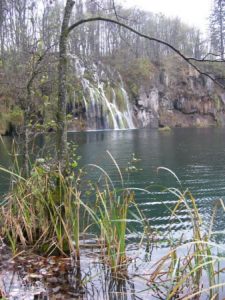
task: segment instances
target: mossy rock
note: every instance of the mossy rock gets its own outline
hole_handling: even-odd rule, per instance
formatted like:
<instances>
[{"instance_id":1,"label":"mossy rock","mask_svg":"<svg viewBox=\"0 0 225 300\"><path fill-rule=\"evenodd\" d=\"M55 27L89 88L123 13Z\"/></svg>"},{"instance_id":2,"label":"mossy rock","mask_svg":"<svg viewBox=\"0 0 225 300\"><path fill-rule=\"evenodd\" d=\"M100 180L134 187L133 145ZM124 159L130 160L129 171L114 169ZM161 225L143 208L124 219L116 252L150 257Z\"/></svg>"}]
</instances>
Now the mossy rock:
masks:
<instances>
[{"instance_id":1,"label":"mossy rock","mask_svg":"<svg viewBox=\"0 0 225 300\"><path fill-rule=\"evenodd\" d=\"M217 112L221 110L221 101L218 95L215 95L213 99L214 99L215 107L217 111Z\"/></svg>"},{"instance_id":2,"label":"mossy rock","mask_svg":"<svg viewBox=\"0 0 225 300\"><path fill-rule=\"evenodd\" d=\"M163 126L165 127L161 127L157 130L160 132L170 132L171 130L172 129L168 126Z\"/></svg>"},{"instance_id":3,"label":"mossy rock","mask_svg":"<svg viewBox=\"0 0 225 300\"><path fill-rule=\"evenodd\" d=\"M111 87L108 83L105 87L104 85L104 91L105 95L108 100L108 101L112 102L113 98L112 88Z\"/></svg>"},{"instance_id":4,"label":"mossy rock","mask_svg":"<svg viewBox=\"0 0 225 300\"><path fill-rule=\"evenodd\" d=\"M126 103L124 97L124 95L121 89L121 88L118 87L114 89L116 97L116 102L118 109L122 112L126 111L127 107L126 108Z\"/></svg>"}]
</instances>

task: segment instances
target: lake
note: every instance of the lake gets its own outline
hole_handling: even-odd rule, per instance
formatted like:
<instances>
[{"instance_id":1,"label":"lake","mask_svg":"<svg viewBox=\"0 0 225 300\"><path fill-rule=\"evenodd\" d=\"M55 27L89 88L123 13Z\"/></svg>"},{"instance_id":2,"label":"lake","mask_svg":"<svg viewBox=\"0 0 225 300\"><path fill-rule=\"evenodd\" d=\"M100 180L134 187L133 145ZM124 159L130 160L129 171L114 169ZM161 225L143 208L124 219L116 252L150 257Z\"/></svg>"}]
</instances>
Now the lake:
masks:
<instances>
[{"instance_id":1,"label":"lake","mask_svg":"<svg viewBox=\"0 0 225 300\"><path fill-rule=\"evenodd\" d=\"M181 209L176 217L171 218L171 212L177 201L176 197L165 190L169 187L175 187L181 190L189 189L195 197L203 219L203 224L206 231L211 218L213 208L218 199L225 198L225 133L223 129L214 128L208 129L185 129L177 128L165 133L151 129L145 129L122 131L69 132L68 139L78 145L77 153L81 156L80 167L89 164L96 164L108 172L113 181L117 186L121 186L120 177L116 167L109 155L107 154L107 150L111 153L123 173L126 186L142 189L147 189L149 193L141 191L136 192L136 200L152 228L162 233L169 229L174 238L184 234L188 240L191 224L187 209ZM6 148L10 148L11 140L8 136L3 138L5 145L0 145L0 164L4 166L10 166L10 158L7 154ZM54 145L54 135L47 135L38 138L37 143L40 147L39 156L46 151L44 145L50 146ZM225 226L220 209L216 216L213 230L223 231ZM8 190L8 175L1 173L0 191L1 195ZM133 220L132 226L133 230L129 235L131 239L139 237L140 225ZM178 183L175 177L167 171L161 170L157 172L157 167L166 167L173 171L181 181L182 187ZM92 179L100 177L100 172L93 168L89 168L88 174ZM128 175L125 171L129 166L129 160L140 171L132 172ZM132 159L134 154L137 159Z\"/></svg>"}]
</instances>

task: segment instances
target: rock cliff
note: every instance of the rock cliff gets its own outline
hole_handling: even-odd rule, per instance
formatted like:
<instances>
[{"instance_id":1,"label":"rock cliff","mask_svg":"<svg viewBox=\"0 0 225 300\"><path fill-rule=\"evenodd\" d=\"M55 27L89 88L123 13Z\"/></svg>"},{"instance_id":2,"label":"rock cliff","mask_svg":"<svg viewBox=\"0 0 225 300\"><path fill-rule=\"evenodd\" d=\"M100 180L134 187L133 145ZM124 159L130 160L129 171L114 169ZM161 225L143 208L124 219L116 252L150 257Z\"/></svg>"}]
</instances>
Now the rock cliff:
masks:
<instances>
[{"instance_id":1,"label":"rock cliff","mask_svg":"<svg viewBox=\"0 0 225 300\"><path fill-rule=\"evenodd\" d=\"M155 71L153 78L149 80L148 87L144 86L140 86L136 99L136 103L134 106L134 115L136 119L136 123L138 127L162 127L166 126L173 127L200 127L221 126L225 126L225 90L220 89L211 79L199 74L190 67L180 63L171 68L160 68Z\"/></svg>"}]
</instances>

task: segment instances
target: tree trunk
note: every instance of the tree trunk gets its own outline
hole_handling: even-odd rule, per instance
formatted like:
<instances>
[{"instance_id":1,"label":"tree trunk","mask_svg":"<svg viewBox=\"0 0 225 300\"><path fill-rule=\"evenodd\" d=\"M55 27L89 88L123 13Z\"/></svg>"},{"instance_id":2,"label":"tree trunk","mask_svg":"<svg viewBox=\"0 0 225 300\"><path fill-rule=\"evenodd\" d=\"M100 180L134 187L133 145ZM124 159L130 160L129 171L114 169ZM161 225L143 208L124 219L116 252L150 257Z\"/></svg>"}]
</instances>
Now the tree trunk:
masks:
<instances>
[{"instance_id":1,"label":"tree trunk","mask_svg":"<svg viewBox=\"0 0 225 300\"><path fill-rule=\"evenodd\" d=\"M224 37L223 20L223 5L221 0L220 0L218 4L219 4L219 19L220 35L220 50L221 58L223 61L224 57Z\"/></svg>"},{"instance_id":2,"label":"tree trunk","mask_svg":"<svg viewBox=\"0 0 225 300\"><path fill-rule=\"evenodd\" d=\"M70 17L71 17L72 9L75 3L73 0L67 0L64 12L63 22L62 24L60 37L59 50L58 84L58 108L57 119L58 123L57 138L57 150L58 160L63 170L65 166L67 158L67 136L66 113L66 99L67 93L66 88L67 66L67 46L68 36L69 30L68 32Z\"/></svg>"}]
</instances>

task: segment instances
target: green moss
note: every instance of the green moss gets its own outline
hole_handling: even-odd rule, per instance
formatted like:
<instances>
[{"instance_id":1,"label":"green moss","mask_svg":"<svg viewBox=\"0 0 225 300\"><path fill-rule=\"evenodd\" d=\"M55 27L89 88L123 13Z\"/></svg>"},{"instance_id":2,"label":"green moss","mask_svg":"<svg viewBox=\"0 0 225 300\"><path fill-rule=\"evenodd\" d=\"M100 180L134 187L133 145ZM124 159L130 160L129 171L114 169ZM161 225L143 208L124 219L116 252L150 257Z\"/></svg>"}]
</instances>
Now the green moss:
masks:
<instances>
[{"instance_id":1,"label":"green moss","mask_svg":"<svg viewBox=\"0 0 225 300\"><path fill-rule=\"evenodd\" d=\"M109 113L108 117L109 119L109 128L114 128L114 124L113 119L111 114Z\"/></svg>"},{"instance_id":2,"label":"green moss","mask_svg":"<svg viewBox=\"0 0 225 300\"><path fill-rule=\"evenodd\" d=\"M120 73L121 73L123 78L125 78L126 84L130 92L131 96L131 98L135 99L138 95L139 91L139 87L144 85L149 85L149 81L153 75L155 71L155 68L153 64L146 58L140 58L132 60L127 66L126 66L122 68L119 68Z\"/></svg>"},{"instance_id":3,"label":"green moss","mask_svg":"<svg viewBox=\"0 0 225 300\"><path fill-rule=\"evenodd\" d=\"M139 89L137 85L138 84L132 83L131 82L130 88L131 92L134 97L137 97L138 95Z\"/></svg>"},{"instance_id":4,"label":"green moss","mask_svg":"<svg viewBox=\"0 0 225 300\"><path fill-rule=\"evenodd\" d=\"M215 107L217 111L220 111L221 109L221 101L218 95L215 95L213 99L214 99Z\"/></svg>"},{"instance_id":5,"label":"green moss","mask_svg":"<svg viewBox=\"0 0 225 300\"><path fill-rule=\"evenodd\" d=\"M112 88L111 87L108 83L106 86L104 84L104 91L105 95L108 100L108 101L112 102L113 100Z\"/></svg>"},{"instance_id":6,"label":"green moss","mask_svg":"<svg viewBox=\"0 0 225 300\"><path fill-rule=\"evenodd\" d=\"M122 92L121 88L118 88L118 87L114 89L116 98L116 103L120 111L122 112L126 111L126 105L123 92Z\"/></svg>"},{"instance_id":7,"label":"green moss","mask_svg":"<svg viewBox=\"0 0 225 300\"><path fill-rule=\"evenodd\" d=\"M93 74L89 71L85 70L84 75L83 77L88 80L91 81L93 81Z\"/></svg>"}]
</instances>

